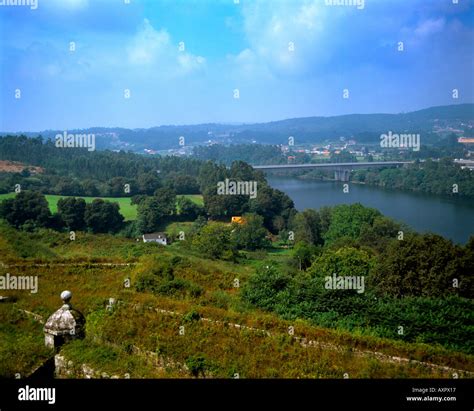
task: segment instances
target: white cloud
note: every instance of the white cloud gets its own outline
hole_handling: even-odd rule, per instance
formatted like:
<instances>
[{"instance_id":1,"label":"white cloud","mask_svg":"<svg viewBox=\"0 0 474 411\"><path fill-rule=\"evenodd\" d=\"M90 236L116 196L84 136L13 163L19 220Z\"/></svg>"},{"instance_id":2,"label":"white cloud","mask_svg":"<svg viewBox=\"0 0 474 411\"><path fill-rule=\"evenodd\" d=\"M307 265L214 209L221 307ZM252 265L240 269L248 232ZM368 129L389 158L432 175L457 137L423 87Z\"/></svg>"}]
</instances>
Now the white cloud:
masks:
<instances>
[{"instance_id":1,"label":"white cloud","mask_svg":"<svg viewBox=\"0 0 474 411\"><path fill-rule=\"evenodd\" d=\"M429 19L424 21L418 25L414 31L415 35L419 37L426 37L434 34L439 32L443 30L445 26L445 18L439 18L437 19Z\"/></svg>"},{"instance_id":2,"label":"white cloud","mask_svg":"<svg viewBox=\"0 0 474 411\"><path fill-rule=\"evenodd\" d=\"M200 69L206 62L204 58L200 56L195 56L191 54L180 52L177 59L180 67L183 73L185 73Z\"/></svg>"},{"instance_id":3,"label":"white cloud","mask_svg":"<svg viewBox=\"0 0 474 411\"><path fill-rule=\"evenodd\" d=\"M200 69L204 67L206 62L205 58L201 56L197 56L186 51L180 51L177 44L173 44L169 33L164 29L158 30L154 28L148 19L144 19L143 23L136 34L127 47L128 59L129 63L134 66L155 67L159 69L161 74L167 73L182 74L186 74Z\"/></svg>"},{"instance_id":4,"label":"white cloud","mask_svg":"<svg viewBox=\"0 0 474 411\"><path fill-rule=\"evenodd\" d=\"M236 55L228 55L227 58L230 63L234 69L238 69L233 71L234 73L241 74L248 76L253 76L255 75L264 68L259 60L259 58L255 52L248 48L246 48Z\"/></svg>"},{"instance_id":5,"label":"white cloud","mask_svg":"<svg viewBox=\"0 0 474 411\"><path fill-rule=\"evenodd\" d=\"M296 75L303 73L310 68L315 57L324 62L327 52L327 44L323 42L325 18L327 11L323 3L315 0L307 0L298 2L278 2L258 1L246 4L243 9L244 25L244 32L249 43L249 47L236 56L233 56L233 62L242 64L242 70L247 73L252 69L256 71L264 72L261 66L266 66L267 70L275 74Z\"/></svg>"},{"instance_id":6,"label":"white cloud","mask_svg":"<svg viewBox=\"0 0 474 411\"><path fill-rule=\"evenodd\" d=\"M441 17L439 18L425 19L413 26L406 26L401 29L401 33L406 40L406 42L410 47L415 48L421 47L434 36L444 32L446 36L451 29L446 22L445 18Z\"/></svg>"},{"instance_id":7,"label":"white cloud","mask_svg":"<svg viewBox=\"0 0 474 411\"><path fill-rule=\"evenodd\" d=\"M128 48L128 56L130 64L150 64L154 63L168 53L171 46L170 41L170 37L166 30L163 29L158 31L153 28L148 19L145 19L142 26L135 36Z\"/></svg>"}]
</instances>

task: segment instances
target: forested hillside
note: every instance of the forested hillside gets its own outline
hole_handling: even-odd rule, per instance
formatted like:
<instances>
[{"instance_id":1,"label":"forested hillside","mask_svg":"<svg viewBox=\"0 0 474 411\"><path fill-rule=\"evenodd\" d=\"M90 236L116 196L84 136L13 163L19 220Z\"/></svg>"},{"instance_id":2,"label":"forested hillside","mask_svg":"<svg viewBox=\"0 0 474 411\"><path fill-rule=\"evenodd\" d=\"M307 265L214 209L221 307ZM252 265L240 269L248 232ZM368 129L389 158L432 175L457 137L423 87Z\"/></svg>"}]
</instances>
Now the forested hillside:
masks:
<instances>
[{"instance_id":1,"label":"forested hillside","mask_svg":"<svg viewBox=\"0 0 474 411\"><path fill-rule=\"evenodd\" d=\"M312 117L288 119L264 123L230 125L230 124L169 125L135 130L119 128L92 128L85 130L68 130L73 133L95 133L98 137L97 144L100 149L118 149L127 147L132 150L142 152L145 148L158 150L179 148L179 137L184 136L187 143L192 145L203 144L210 140L217 140L223 143L246 143L255 142L263 144L287 144L289 136L293 136L301 143L319 143L327 139L337 139L341 136L354 137L361 141L378 143L380 134L393 130L408 130L412 133L422 132L425 136L433 131L434 126L462 128L462 124L468 124L474 117L474 104L461 104L460 105L440 106L407 113L391 114L356 114L326 117ZM57 133L63 133L64 130L46 131L38 130L34 133L28 133L29 137L36 136L40 133L47 139L53 139ZM433 134L426 142L436 142L437 136Z\"/></svg>"}]
</instances>

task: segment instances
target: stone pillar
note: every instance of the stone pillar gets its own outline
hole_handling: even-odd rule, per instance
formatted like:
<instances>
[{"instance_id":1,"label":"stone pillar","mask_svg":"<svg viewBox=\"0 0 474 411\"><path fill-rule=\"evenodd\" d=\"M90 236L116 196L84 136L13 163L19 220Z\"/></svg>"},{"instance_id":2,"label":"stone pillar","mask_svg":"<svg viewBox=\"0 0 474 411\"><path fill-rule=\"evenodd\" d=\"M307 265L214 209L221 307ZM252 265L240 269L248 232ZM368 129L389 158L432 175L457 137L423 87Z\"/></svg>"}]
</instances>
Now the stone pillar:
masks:
<instances>
[{"instance_id":1,"label":"stone pillar","mask_svg":"<svg viewBox=\"0 0 474 411\"><path fill-rule=\"evenodd\" d=\"M85 318L80 312L73 308L70 302L73 294L69 291L63 291L61 295L64 305L49 317L44 327L45 341L45 345L50 348L57 350L65 343L73 339L84 338L85 330Z\"/></svg>"},{"instance_id":2,"label":"stone pillar","mask_svg":"<svg viewBox=\"0 0 474 411\"><path fill-rule=\"evenodd\" d=\"M350 171L351 170L341 168L334 170L334 177L336 181L341 181L345 182L349 181Z\"/></svg>"}]
</instances>

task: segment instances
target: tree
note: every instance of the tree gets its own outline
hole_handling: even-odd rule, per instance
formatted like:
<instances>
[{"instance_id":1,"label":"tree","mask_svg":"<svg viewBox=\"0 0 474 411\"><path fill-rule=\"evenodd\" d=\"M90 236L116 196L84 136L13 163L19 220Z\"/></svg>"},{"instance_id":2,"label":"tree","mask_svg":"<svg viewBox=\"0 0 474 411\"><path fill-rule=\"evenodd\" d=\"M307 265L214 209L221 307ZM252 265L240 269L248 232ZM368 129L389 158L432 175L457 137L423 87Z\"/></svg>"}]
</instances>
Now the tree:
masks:
<instances>
[{"instance_id":1,"label":"tree","mask_svg":"<svg viewBox=\"0 0 474 411\"><path fill-rule=\"evenodd\" d=\"M68 196L73 195L83 195L83 189L81 185L78 180L66 177L62 177L56 185L54 189L57 194L62 195Z\"/></svg>"},{"instance_id":2,"label":"tree","mask_svg":"<svg viewBox=\"0 0 474 411\"><path fill-rule=\"evenodd\" d=\"M202 228L207 225L207 218L201 215L196 218L196 219L192 224L189 234L190 238L191 238L199 233Z\"/></svg>"},{"instance_id":3,"label":"tree","mask_svg":"<svg viewBox=\"0 0 474 411\"><path fill-rule=\"evenodd\" d=\"M180 215L189 219L194 220L203 213L203 208L199 206L192 201L188 198L183 196L179 196L177 202L177 206Z\"/></svg>"},{"instance_id":4,"label":"tree","mask_svg":"<svg viewBox=\"0 0 474 411\"><path fill-rule=\"evenodd\" d=\"M292 226L295 236L295 242L303 241L308 244L319 245L323 245L323 239L321 233L321 219L319 213L315 210L311 209L307 209L302 212L296 214L293 219Z\"/></svg>"},{"instance_id":5,"label":"tree","mask_svg":"<svg viewBox=\"0 0 474 411\"><path fill-rule=\"evenodd\" d=\"M140 193L144 194L151 195L161 186L161 181L158 176L154 173L145 173L138 176L137 181Z\"/></svg>"},{"instance_id":6,"label":"tree","mask_svg":"<svg viewBox=\"0 0 474 411\"><path fill-rule=\"evenodd\" d=\"M196 178L192 176L183 174L174 173L170 173L167 177L166 186L176 192L176 194L199 194L199 185Z\"/></svg>"},{"instance_id":7,"label":"tree","mask_svg":"<svg viewBox=\"0 0 474 411\"><path fill-rule=\"evenodd\" d=\"M155 191L154 195L158 200L159 207L161 212L162 216L170 216L176 214L176 193L172 189L168 188L161 188Z\"/></svg>"},{"instance_id":8,"label":"tree","mask_svg":"<svg viewBox=\"0 0 474 411\"><path fill-rule=\"evenodd\" d=\"M313 277L323 278L335 274L339 276L367 276L371 270L375 263L374 257L364 250L358 249L351 247L343 247L337 250L328 249L320 256L316 258L308 271Z\"/></svg>"},{"instance_id":9,"label":"tree","mask_svg":"<svg viewBox=\"0 0 474 411\"><path fill-rule=\"evenodd\" d=\"M217 185L206 189L203 194L205 210L209 216L214 218L235 216L239 216L248 211L249 197L244 195L233 195L227 194L221 195L217 194Z\"/></svg>"},{"instance_id":10,"label":"tree","mask_svg":"<svg viewBox=\"0 0 474 411\"><path fill-rule=\"evenodd\" d=\"M264 224L266 228L273 232L278 232L281 228L281 224L278 224L278 228L272 224L278 221L274 218L277 216L282 216L285 221L288 221L294 211L294 203L286 194L279 190L271 188L266 184L263 183L258 185L257 198L249 200L250 212L259 214L264 217Z\"/></svg>"},{"instance_id":11,"label":"tree","mask_svg":"<svg viewBox=\"0 0 474 411\"><path fill-rule=\"evenodd\" d=\"M409 296L419 296L436 297L454 294L468 295L472 293L472 271L468 270L474 266L473 261L469 257L469 247L463 248L456 246L449 240L434 234L411 234L405 236L404 240L396 241L390 243L384 254L380 255L377 266L371 277L371 285L381 295L388 295L396 297ZM458 287L454 286L457 281Z\"/></svg>"},{"instance_id":12,"label":"tree","mask_svg":"<svg viewBox=\"0 0 474 411\"><path fill-rule=\"evenodd\" d=\"M210 161L208 161L201 166L199 172L198 180L201 192L203 193L206 191L212 192L216 192L217 183L224 180L227 176L228 178L227 171L225 165L218 165Z\"/></svg>"},{"instance_id":13,"label":"tree","mask_svg":"<svg viewBox=\"0 0 474 411\"><path fill-rule=\"evenodd\" d=\"M335 241L341 237L346 237L354 239L358 239L364 226L371 226L377 216L381 216L381 214L378 210L362 206L359 202L355 204L347 205L339 205L333 208L331 215L331 222L329 228L324 237L326 243L330 243Z\"/></svg>"},{"instance_id":14,"label":"tree","mask_svg":"<svg viewBox=\"0 0 474 411\"><path fill-rule=\"evenodd\" d=\"M156 195L152 197L139 197L137 212L138 213L137 222L138 229L143 233L150 233L158 230L164 220L175 213L176 207L176 196L173 190L165 188L159 189L155 192Z\"/></svg>"},{"instance_id":15,"label":"tree","mask_svg":"<svg viewBox=\"0 0 474 411\"><path fill-rule=\"evenodd\" d=\"M360 236L360 243L371 247L381 252L385 250L389 242L397 239L398 234L401 229L401 226L389 217L381 216L376 216L371 226L366 225L362 228ZM404 229L405 232L410 230Z\"/></svg>"},{"instance_id":16,"label":"tree","mask_svg":"<svg viewBox=\"0 0 474 411\"><path fill-rule=\"evenodd\" d=\"M214 222L206 225L193 237L192 244L197 251L203 255L213 259L235 259L237 253L236 252L235 246L231 240L231 226L221 223Z\"/></svg>"},{"instance_id":17,"label":"tree","mask_svg":"<svg viewBox=\"0 0 474 411\"><path fill-rule=\"evenodd\" d=\"M155 197L148 197L143 199L138 203L137 212L137 224L138 230L142 233L149 233L157 231L161 225L162 219L164 216L160 204L159 200Z\"/></svg>"},{"instance_id":18,"label":"tree","mask_svg":"<svg viewBox=\"0 0 474 411\"><path fill-rule=\"evenodd\" d=\"M87 226L93 233L98 233L117 232L122 228L124 219L119 210L119 204L100 199L96 199L91 203L86 205L84 219Z\"/></svg>"},{"instance_id":19,"label":"tree","mask_svg":"<svg viewBox=\"0 0 474 411\"><path fill-rule=\"evenodd\" d=\"M137 205L141 203L141 202L147 198L149 198L145 195L141 194L138 194L131 197L131 204L133 205Z\"/></svg>"},{"instance_id":20,"label":"tree","mask_svg":"<svg viewBox=\"0 0 474 411\"><path fill-rule=\"evenodd\" d=\"M280 296L284 296L293 279L287 274L282 272L276 268L271 263L267 263L257 268L256 273L252 275L242 289L242 299L247 302L255 305L267 310L273 310L280 300ZM283 305L286 301L286 300L282 298Z\"/></svg>"},{"instance_id":21,"label":"tree","mask_svg":"<svg viewBox=\"0 0 474 411\"><path fill-rule=\"evenodd\" d=\"M234 225L234 229L232 233L232 238L239 249L252 250L261 249L266 247L270 244L266 237L267 235L267 231L262 224L264 220L262 216L255 214L245 214L243 223Z\"/></svg>"},{"instance_id":22,"label":"tree","mask_svg":"<svg viewBox=\"0 0 474 411\"><path fill-rule=\"evenodd\" d=\"M4 200L0 205L0 217L4 218L9 224L19 228L26 223L31 227L44 227L48 226L51 216L48 203L44 195L40 193L31 191L23 191L18 193L15 198Z\"/></svg>"},{"instance_id":23,"label":"tree","mask_svg":"<svg viewBox=\"0 0 474 411\"><path fill-rule=\"evenodd\" d=\"M132 192L128 193L125 192L125 184L130 184L130 190L131 192L134 188L135 184L131 183L130 180L126 179L123 177L115 177L108 181L108 194L112 197L122 197L128 195L133 194Z\"/></svg>"},{"instance_id":24,"label":"tree","mask_svg":"<svg viewBox=\"0 0 474 411\"><path fill-rule=\"evenodd\" d=\"M189 371L193 377L198 378L200 374L201 375L205 377L208 366L206 358L202 355L200 354L196 356L194 356L194 355L187 358L186 357L185 363Z\"/></svg>"},{"instance_id":25,"label":"tree","mask_svg":"<svg viewBox=\"0 0 474 411\"><path fill-rule=\"evenodd\" d=\"M258 181L258 183L264 183L265 181L262 173L255 170L252 166L248 164L243 161L239 160L232 162L229 172L231 178L240 181Z\"/></svg>"},{"instance_id":26,"label":"tree","mask_svg":"<svg viewBox=\"0 0 474 411\"><path fill-rule=\"evenodd\" d=\"M67 228L71 230L83 230L85 227L85 217L86 203L84 199L80 198L61 198L58 202L58 213Z\"/></svg>"},{"instance_id":27,"label":"tree","mask_svg":"<svg viewBox=\"0 0 474 411\"><path fill-rule=\"evenodd\" d=\"M301 270L305 270L311 266L312 260L317 250L317 248L303 241L299 241L301 242L297 242L291 253L292 260L294 265L298 267Z\"/></svg>"},{"instance_id":28,"label":"tree","mask_svg":"<svg viewBox=\"0 0 474 411\"><path fill-rule=\"evenodd\" d=\"M82 181L82 190L85 196L95 197L100 195L100 194L96 181L89 179Z\"/></svg>"}]
</instances>

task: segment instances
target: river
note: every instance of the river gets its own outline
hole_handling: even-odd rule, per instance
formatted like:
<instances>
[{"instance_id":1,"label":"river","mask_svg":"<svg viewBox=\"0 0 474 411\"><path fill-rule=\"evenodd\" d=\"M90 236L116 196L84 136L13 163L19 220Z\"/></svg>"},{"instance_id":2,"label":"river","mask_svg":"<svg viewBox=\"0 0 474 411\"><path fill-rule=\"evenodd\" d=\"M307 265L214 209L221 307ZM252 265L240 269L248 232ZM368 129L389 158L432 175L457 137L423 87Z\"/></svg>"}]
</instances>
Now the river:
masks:
<instances>
[{"instance_id":1,"label":"river","mask_svg":"<svg viewBox=\"0 0 474 411\"><path fill-rule=\"evenodd\" d=\"M267 175L267 180L271 186L284 192L293 200L297 209L316 208L341 204L350 204L359 202L365 206L375 208L387 216L407 224L419 232L431 232L439 234L458 243L465 243L472 234L474 237L474 200L467 200L456 198L447 198L426 194L386 190L378 187L349 183L349 193L343 193L343 182L304 180L291 177L280 177Z\"/></svg>"}]
</instances>

